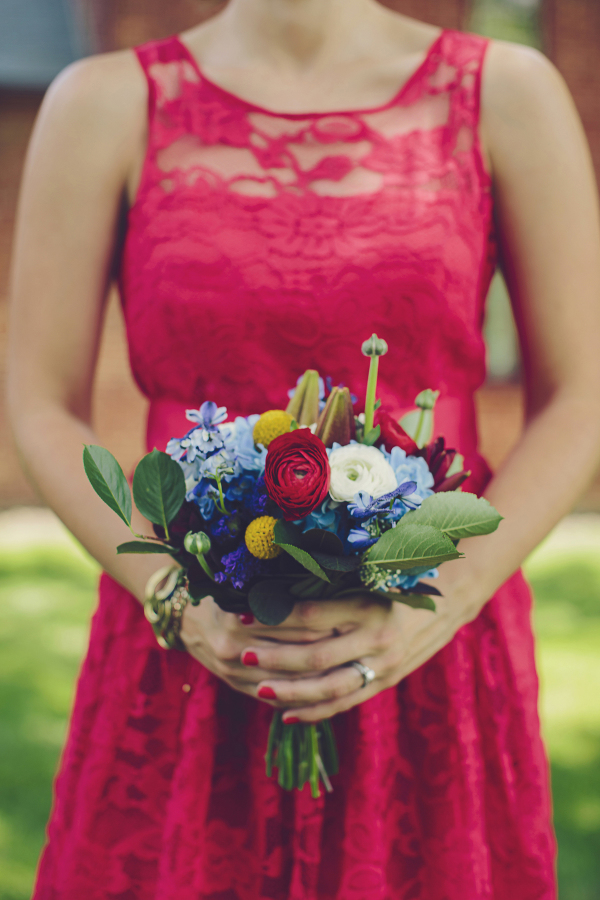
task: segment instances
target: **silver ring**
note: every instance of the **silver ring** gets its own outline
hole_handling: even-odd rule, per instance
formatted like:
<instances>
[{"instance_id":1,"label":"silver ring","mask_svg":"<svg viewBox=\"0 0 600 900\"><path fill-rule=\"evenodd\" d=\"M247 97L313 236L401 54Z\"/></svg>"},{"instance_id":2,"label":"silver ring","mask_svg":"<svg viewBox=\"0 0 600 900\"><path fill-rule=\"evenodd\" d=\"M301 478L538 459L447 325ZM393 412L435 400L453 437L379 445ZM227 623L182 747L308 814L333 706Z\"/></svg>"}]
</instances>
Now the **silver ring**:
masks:
<instances>
[{"instance_id":1,"label":"silver ring","mask_svg":"<svg viewBox=\"0 0 600 900\"><path fill-rule=\"evenodd\" d=\"M358 661L354 661L349 664L353 667L361 674L363 679L363 683L361 687L364 688L374 680L377 674L372 669Z\"/></svg>"}]
</instances>

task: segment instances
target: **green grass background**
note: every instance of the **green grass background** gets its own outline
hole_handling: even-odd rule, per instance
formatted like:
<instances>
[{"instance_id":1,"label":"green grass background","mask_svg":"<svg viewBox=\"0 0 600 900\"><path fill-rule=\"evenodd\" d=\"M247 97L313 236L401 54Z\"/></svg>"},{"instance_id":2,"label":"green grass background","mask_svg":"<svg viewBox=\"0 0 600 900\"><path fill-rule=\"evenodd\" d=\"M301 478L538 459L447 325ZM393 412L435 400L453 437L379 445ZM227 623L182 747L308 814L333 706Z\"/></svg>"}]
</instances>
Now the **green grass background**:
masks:
<instances>
[{"instance_id":1,"label":"green grass background","mask_svg":"<svg viewBox=\"0 0 600 900\"><path fill-rule=\"evenodd\" d=\"M32 534L26 514L24 521L0 530L0 798L0 900L28 900L51 800L51 784L64 736L78 667L86 644L89 619L95 604L97 567L59 526L53 525L46 533ZM600 516L577 516L567 520L533 555L525 568L536 592L535 622L542 689L541 713L552 764L556 827L559 841L561 900L598 900L600 886Z\"/></svg>"}]
</instances>

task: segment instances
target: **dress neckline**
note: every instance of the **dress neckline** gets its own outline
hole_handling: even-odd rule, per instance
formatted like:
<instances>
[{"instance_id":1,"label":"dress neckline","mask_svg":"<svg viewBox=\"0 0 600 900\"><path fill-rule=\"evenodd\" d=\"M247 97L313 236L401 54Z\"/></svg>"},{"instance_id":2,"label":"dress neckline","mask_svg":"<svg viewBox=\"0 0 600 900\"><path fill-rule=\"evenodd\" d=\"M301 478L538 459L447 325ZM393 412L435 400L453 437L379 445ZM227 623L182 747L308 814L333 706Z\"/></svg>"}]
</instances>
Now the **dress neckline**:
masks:
<instances>
[{"instance_id":1,"label":"dress neckline","mask_svg":"<svg viewBox=\"0 0 600 900\"><path fill-rule=\"evenodd\" d=\"M405 94L426 69L449 30L443 28L437 37L429 46L421 62L408 77L389 101L373 107L345 109L340 110L316 112L279 112L253 103L219 85L206 76L202 70L197 59L180 35L175 35L173 39L190 63L201 80L222 96L252 111L275 117L293 119L301 119L336 116L369 114L383 111L401 102Z\"/></svg>"}]
</instances>

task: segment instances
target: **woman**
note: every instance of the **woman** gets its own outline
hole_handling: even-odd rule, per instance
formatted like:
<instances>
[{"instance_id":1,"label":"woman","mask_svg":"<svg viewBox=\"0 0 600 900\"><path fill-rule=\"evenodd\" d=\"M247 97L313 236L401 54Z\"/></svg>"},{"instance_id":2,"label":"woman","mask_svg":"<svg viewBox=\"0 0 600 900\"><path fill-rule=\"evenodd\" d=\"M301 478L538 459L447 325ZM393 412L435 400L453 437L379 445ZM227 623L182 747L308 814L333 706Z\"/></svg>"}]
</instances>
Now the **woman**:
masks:
<instances>
[{"instance_id":1,"label":"woman","mask_svg":"<svg viewBox=\"0 0 600 900\"><path fill-rule=\"evenodd\" d=\"M545 759L539 735L528 591L516 569L574 502L597 466L600 443L600 239L594 180L581 128L562 80L542 56L527 49L437 29L392 13L371 0L232 0L221 15L178 38L84 61L64 72L48 94L33 138L25 175L15 252L10 399L15 432L26 468L44 498L106 570L78 694L35 896L39 900L76 898L258 900L440 900L554 897L554 853ZM150 404L147 445L160 447L186 429L184 410L209 398L228 405L230 416L281 406L288 386L310 365L363 392L362 340L375 330L389 342L380 391L385 405L400 415L424 386L441 389L436 428L465 455L473 475L466 489L485 493L506 518L497 533L465 545L466 560L444 566L438 613L346 601L299 604L284 625L269 629L220 611L210 599L184 611L181 635L188 654L159 650L138 602L157 565L150 559L114 555L129 533L93 493L81 468L81 444L94 442L90 399L106 289L117 254L120 213L128 208L120 275L133 371ZM518 447L493 479L477 452L472 393L485 376L480 320L498 243L520 330L527 385L527 425ZM262 769L270 706L306 723L332 715L343 762L333 793L320 800L282 792ZM365 688L351 660L371 667L376 679Z\"/></svg>"}]
</instances>

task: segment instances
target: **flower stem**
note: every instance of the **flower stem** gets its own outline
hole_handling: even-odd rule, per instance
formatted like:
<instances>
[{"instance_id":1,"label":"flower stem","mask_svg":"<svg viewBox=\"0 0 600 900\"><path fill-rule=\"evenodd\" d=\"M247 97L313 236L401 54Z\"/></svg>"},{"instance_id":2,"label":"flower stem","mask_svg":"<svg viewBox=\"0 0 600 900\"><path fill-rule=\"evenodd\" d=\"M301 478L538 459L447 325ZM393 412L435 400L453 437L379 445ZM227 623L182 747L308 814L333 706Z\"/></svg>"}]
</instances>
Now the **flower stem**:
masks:
<instances>
[{"instance_id":1,"label":"flower stem","mask_svg":"<svg viewBox=\"0 0 600 900\"><path fill-rule=\"evenodd\" d=\"M196 557L198 561L202 568L211 580L215 581L214 574L205 558L203 554L197 554Z\"/></svg>"},{"instance_id":2,"label":"flower stem","mask_svg":"<svg viewBox=\"0 0 600 900\"><path fill-rule=\"evenodd\" d=\"M225 516L231 515L225 506L222 486L222 482L220 476L216 475L216 479L218 488L219 496L219 506L220 510Z\"/></svg>"},{"instance_id":3,"label":"flower stem","mask_svg":"<svg viewBox=\"0 0 600 900\"><path fill-rule=\"evenodd\" d=\"M376 397L377 380L378 376L379 356L370 356L370 363L365 406L365 413L364 436L367 436L373 428Z\"/></svg>"}]
</instances>

